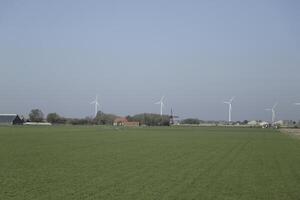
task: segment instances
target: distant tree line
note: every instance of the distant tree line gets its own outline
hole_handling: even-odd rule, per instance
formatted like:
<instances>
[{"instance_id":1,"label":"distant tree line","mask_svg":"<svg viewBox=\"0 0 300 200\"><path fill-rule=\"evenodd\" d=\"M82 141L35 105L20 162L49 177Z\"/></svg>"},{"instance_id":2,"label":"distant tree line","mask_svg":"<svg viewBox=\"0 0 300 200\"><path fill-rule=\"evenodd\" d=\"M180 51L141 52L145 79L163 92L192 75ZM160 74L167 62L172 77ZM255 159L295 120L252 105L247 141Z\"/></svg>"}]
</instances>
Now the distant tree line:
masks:
<instances>
[{"instance_id":1,"label":"distant tree line","mask_svg":"<svg viewBox=\"0 0 300 200\"><path fill-rule=\"evenodd\" d=\"M188 118L183 120L182 119L181 124L200 124L201 122L201 120L194 118Z\"/></svg>"},{"instance_id":2,"label":"distant tree line","mask_svg":"<svg viewBox=\"0 0 300 200\"><path fill-rule=\"evenodd\" d=\"M47 122L55 124L65 124L67 121L67 119L63 117L62 117L56 113L49 113L46 118Z\"/></svg>"},{"instance_id":3,"label":"distant tree line","mask_svg":"<svg viewBox=\"0 0 300 200\"><path fill-rule=\"evenodd\" d=\"M43 112L39 109L32 109L29 115L29 120L26 121L35 122L42 122L46 121L53 124L60 124L83 125L113 125L114 121L119 116L112 114L108 114L101 111L98 112L96 117L76 118L66 118L56 113L49 113L44 119L44 115ZM128 121L133 122L131 121L136 121L140 123L140 125L155 126L169 126L170 124L170 116L166 115L160 116L162 115L147 113L142 113L144 114L139 114L131 116L126 117Z\"/></svg>"},{"instance_id":4,"label":"distant tree line","mask_svg":"<svg viewBox=\"0 0 300 200\"><path fill-rule=\"evenodd\" d=\"M180 124L189 124L193 125L198 124L217 124L215 125L222 124L226 124L230 123L226 121L221 121L207 120L209 121L202 120L195 118L186 118L188 119L184 119L180 121ZM245 121L241 121L229 122L232 124L237 124L244 125L248 124L248 120L243 120Z\"/></svg>"},{"instance_id":5,"label":"distant tree line","mask_svg":"<svg viewBox=\"0 0 300 200\"><path fill-rule=\"evenodd\" d=\"M143 114L139 114L132 116L128 116L126 117L128 121L138 121L141 125L154 126L169 126L170 124L170 116L166 115L153 114L149 113L141 113Z\"/></svg>"},{"instance_id":6,"label":"distant tree line","mask_svg":"<svg viewBox=\"0 0 300 200\"><path fill-rule=\"evenodd\" d=\"M65 118L60 116L56 113L49 113L46 118L47 122L54 124L63 124L82 125L113 125L114 120L118 117L117 116L112 114L107 114L100 111L99 110L96 117L76 118Z\"/></svg>"},{"instance_id":7,"label":"distant tree line","mask_svg":"<svg viewBox=\"0 0 300 200\"><path fill-rule=\"evenodd\" d=\"M113 125L114 121L119 116L112 114L108 114L101 111L98 112L96 117L74 118L67 118L60 115L56 113L50 113L45 117L44 113L39 109L32 109L29 114L29 119L22 118L24 122L48 122L54 124L60 124L83 125ZM170 126L170 120L171 116L167 115L160 116L159 114L145 113L135 115L126 117L129 122L139 122L140 125L153 126ZM210 120L206 121L195 118L188 118L177 122L181 124L199 125L200 124L213 124L218 125L231 124L235 125L236 124L244 125L248 124L248 120L231 122L223 121L218 121ZM300 121L298 122L290 120L288 123L290 127L296 128L300 127Z\"/></svg>"}]
</instances>

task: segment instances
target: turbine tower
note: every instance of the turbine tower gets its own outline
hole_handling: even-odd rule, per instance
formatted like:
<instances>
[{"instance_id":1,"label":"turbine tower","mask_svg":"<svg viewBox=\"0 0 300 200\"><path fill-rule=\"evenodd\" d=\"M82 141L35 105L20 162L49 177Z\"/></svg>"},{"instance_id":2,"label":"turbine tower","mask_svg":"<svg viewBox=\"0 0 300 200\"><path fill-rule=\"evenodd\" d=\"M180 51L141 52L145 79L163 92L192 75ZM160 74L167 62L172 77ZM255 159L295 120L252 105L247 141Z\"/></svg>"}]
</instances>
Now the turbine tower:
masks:
<instances>
[{"instance_id":1,"label":"turbine tower","mask_svg":"<svg viewBox=\"0 0 300 200\"><path fill-rule=\"evenodd\" d=\"M231 122L232 120L232 116L231 118L232 114L232 103L235 98L236 97L232 97L229 101L225 101L224 103L229 105L229 120L227 121Z\"/></svg>"},{"instance_id":2,"label":"turbine tower","mask_svg":"<svg viewBox=\"0 0 300 200\"><path fill-rule=\"evenodd\" d=\"M271 111L272 113L272 124L274 124L276 117L276 113L275 108L277 107L278 103L275 103L272 108L264 109L267 111Z\"/></svg>"},{"instance_id":3,"label":"turbine tower","mask_svg":"<svg viewBox=\"0 0 300 200\"><path fill-rule=\"evenodd\" d=\"M163 106L165 106L163 100L164 102L164 98L165 98L163 95L159 102L154 103L156 104L160 104L160 114L162 117L163 113Z\"/></svg>"},{"instance_id":4,"label":"turbine tower","mask_svg":"<svg viewBox=\"0 0 300 200\"><path fill-rule=\"evenodd\" d=\"M89 104L95 104L95 112L94 116L96 117L97 116L99 103L98 100L98 96L96 96L96 99L92 102Z\"/></svg>"}]
</instances>

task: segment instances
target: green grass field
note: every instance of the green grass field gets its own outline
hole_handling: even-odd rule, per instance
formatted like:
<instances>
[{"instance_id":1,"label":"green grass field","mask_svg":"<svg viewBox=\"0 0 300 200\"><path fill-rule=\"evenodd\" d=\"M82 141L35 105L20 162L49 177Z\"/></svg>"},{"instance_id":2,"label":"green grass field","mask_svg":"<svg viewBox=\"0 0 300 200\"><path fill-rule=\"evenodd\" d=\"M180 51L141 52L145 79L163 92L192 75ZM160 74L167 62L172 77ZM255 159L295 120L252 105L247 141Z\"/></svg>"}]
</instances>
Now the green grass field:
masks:
<instances>
[{"instance_id":1,"label":"green grass field","mask_svg":"<svg viewBox=\"0 0 300 200\"><path fill-rule=\"evenodd\" d=\"M0 127L0 200L21 199L35 200L48 199L58 200L97 199L109 200L114 199L143 200L152 199L184 199L223 200L264 199L277 200L300 199L300 139L294 138L274 130L225 128L137 128L87 127L64 126L60 127Z\"/></svg>"}]
</instances>

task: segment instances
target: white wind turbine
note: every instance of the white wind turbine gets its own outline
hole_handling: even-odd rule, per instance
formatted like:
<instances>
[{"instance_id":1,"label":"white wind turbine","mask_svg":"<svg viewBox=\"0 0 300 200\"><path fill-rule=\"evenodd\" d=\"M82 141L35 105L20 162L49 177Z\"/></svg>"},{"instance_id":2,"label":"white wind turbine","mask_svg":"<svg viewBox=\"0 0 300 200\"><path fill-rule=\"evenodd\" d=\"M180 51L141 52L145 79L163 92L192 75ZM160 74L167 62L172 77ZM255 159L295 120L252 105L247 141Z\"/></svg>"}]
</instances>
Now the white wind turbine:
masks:
<instances>
[{"instance_id":1,"label":"white wind turbine","mask_svg":"<svg viewBox=\"0 0 300 200\"><path fill-rule=\"evenodd\" d=\"M278 103L275 103L272 108L264 109L267 111L271 111L272 113L272 124L274 124L276 117L276 113L275 108L277 107Z\"/></svg>"},{"instance_id":2,"label":"white wind turbine","mask_svg":"<svg viewBox=\"0 0 300 200\"><path fill-rule=\"evenodd\" d=\"M98 96L96 96L96 99L92 102L89 104L95 104L95 118L97 116L99 103L98 100Z\"/></svg>"},{"instance_id":3,"label":"white wind turbine","mask_svg":"<svg viewBox=\"0 0 300 200\"><path fill-rule=\"evenodd\" d=\"M162 117L163 113L163 106L165 106L163 100L164 102L164 98L166 97L162 96L163 97L159 100L161 101L159 101L154 104L160 104L160 114Z\"/></svg>"},{"instance_id":4,"label":"white wind turbine","mask_svg":"<svg viewBox=\"0 0 300 200\"><path fill-rule=\"evenodd\" d=\"M232 103L235 98L236 97L232 97L229 101L225 101L224 103L229 105L229 122L233 121L232 120L231 118L232 114Z\"/></svg>"}]
</instances>

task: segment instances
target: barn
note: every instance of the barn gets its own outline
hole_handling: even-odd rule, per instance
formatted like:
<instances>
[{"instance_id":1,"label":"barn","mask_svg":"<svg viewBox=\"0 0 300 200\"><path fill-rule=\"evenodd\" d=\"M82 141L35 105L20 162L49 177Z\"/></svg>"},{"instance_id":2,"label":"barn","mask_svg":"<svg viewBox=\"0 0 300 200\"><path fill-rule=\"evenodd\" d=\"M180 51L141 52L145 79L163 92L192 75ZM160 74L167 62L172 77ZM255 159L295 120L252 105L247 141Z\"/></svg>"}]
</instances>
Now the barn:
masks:
<instances>
[{"instance_id":1,"label":"barn","mask_svg":"<svg viewBox=\"0 0 300 200\"><path fill-rule=\"evenodd\" d=\"M116 126L121 126L134 127L139 126L139 122L136 122L132 121L134 122L129 122L126 118L120 117L119 117L115 119L113 125Z\"/></svg>"},{"instance_id":2,"label":"barn","mask_svg":"<svg viewBox=\"0 0 300 200\"><path fill-rule=\"evenodd\" d=\"M16 114L0 114L0 125L22 125L24 121Z\"/></svg>"},{"instance_id":3,"label":"barn","mask_svg":"<svg viewBox=\"0 0 300 200\"><path fill-rule=\"evenodd\" d=\"M129 121L125 118L123 117L119 117L115 119L113 125L116 126L124 126L125 123Z\"/></svg>"}]
</instances>

